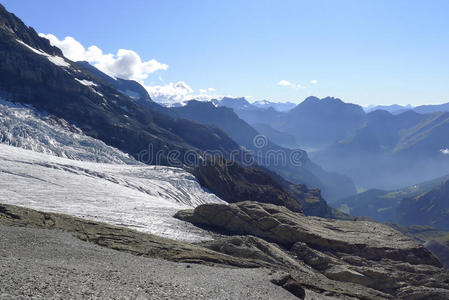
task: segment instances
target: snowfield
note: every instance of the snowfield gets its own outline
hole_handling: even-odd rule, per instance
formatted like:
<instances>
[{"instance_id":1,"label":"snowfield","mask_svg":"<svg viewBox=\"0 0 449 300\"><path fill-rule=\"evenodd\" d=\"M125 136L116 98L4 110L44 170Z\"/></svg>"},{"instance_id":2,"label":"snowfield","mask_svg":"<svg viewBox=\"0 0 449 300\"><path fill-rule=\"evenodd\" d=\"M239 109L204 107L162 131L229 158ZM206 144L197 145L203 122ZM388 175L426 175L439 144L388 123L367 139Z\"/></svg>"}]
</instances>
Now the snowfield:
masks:
<instances>
[{"instance_id":1,"label":"snowfield","mask_svg":"<svg viewBox=\"0 0 449 300\"><path fill-rule=\"evenodd\" d=\"M48 155L6 145L0 143L0 203L18 205L42 211L61 213L127 227L165 237L191 242L213 238L207 232L172 217L175 212L182 209L192 208L204 203L225 203L216 196L207 192L200 186L195 177L181 169L161 166L123 165L77 161Z\"/></svg>"}]
</instances>

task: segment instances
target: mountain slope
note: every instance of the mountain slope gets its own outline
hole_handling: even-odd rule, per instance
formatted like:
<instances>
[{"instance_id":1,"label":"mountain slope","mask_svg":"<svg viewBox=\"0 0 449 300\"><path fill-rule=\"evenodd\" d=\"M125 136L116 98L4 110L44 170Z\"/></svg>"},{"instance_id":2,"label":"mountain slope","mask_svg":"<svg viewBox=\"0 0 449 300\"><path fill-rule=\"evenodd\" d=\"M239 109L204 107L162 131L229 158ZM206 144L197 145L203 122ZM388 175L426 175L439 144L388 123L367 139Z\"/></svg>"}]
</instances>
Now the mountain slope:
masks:
<instances>
[{"instance_id":1,"label":"mountain slope","mask_svg":"<svg viewBox=\"0 0 449 300\"><path fill-rule=\"evenodd\" d=\"M397 217L403 213L403 208L400 208L401 201L408 198L412 198L416 196L424 194L438 187L444 182L449 180L449 175L448 175L431 180L394 190L389 191L376 189L371 189L361 193L337 201L333 204L339 209L356 217L368 217L379 222L391 222L403 224L402 220ZM421 213L426 214L426 212Z\"/></svg>"},{"instance_id":2,"label":"mountain slope","mask_svg":"<svg viewBox=\"0 0 449 300\"><path fill-rule=\"evenodd\" d=\"M430 226L442 230L449 230L449 180L447 180L440 185L429 191L413 197L403 199L398 208L398 222L407 226L410 225L423 225Z\"/></svg>"},{"instance_id":3,"label":"mountain slope","mask_svg":"<svg viewBox=\"0 0 449 300\"><path fill-rule=\"evenodd\" d=\"M292 135L288 133L282 132L273 128L269 125L265 123L254 123L256 124L252 124L252 127L272 141L282 147L288 148L290 149L294 149L299 147L297 143L296 138Z\"/></svg>"}]
</instances>

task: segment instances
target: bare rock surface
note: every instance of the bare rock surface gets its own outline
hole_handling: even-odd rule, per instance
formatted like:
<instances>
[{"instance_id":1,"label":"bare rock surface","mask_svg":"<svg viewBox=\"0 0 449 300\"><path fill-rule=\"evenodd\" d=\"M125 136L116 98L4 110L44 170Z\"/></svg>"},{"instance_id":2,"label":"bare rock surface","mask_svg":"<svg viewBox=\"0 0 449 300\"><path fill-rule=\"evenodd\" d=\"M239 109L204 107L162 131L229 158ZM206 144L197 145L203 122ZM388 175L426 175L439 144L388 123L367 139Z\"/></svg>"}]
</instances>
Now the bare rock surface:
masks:
<instances>
[{"instance_id":1,"label":"bare rock surface","mask_svg":"<svg viewBox=\"0 0 449 300\"><path fill-rule=\"evenodd\" d=\"M204 246L226 254L237 256L244 252L241 248L245 243L247 249L252 249L250 253L265 261L273 260L291 275L298 285L326 295L351 299L448 299L449 285L449 273L441 267L440 262L425 247L386 225L368 221L345 221L308 217L276 205L246 201L227 205L204 204L195 209L178 212L175 217L218 232L231 235L226 242L220 241L205 242ZM278 253L255 238L277 245ZM256 248L270 257L264 258ZM288 258L293 258L296 262L288 264ZM255 237L240 238L240 235L250 235Z\"/></svg>"}]
</instances>

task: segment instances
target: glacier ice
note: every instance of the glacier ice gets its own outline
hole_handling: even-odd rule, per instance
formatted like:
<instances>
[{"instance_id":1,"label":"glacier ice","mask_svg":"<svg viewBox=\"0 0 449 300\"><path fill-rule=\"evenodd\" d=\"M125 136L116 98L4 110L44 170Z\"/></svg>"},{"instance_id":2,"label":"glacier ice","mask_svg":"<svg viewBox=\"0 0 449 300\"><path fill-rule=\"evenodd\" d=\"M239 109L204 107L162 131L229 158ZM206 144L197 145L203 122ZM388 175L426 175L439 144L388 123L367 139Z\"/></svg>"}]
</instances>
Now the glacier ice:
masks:
<instances>
[{"instance_id":1,"label":"glacier ice","mask_svg":"<svg viewBox=\"0 0 449 300\"><path fill-rule=\"evenodd\" d=\"M195 207L204 203L225 203L221 199L203 189L194 176L178 168L159 166L112 164L77 161L48 155L7 145L0 144L0 203L17 205L48 212L62 213L97 221L123 226L169 238L186 241L197 241L213 238L210 234L187 223L172 217L176 211Z\"/></svg>"},{"instance_id":2,"label":"glacier ice","mask_svg":"<svg viewBox=\"0 0 449 300\"><path fill-rule=\"evenodd\" d=\"M103 162L107 163L140 164L127 154L107 145L103 142L83 134L81 130L63 120L41 113L30 107L15 104L4 100L0 100L0 142L6 144L53 155L77 160Z\"/></svg>"},{"instance_id":3,"label":"glacier ice","mask_svg":"<svg viewBox=\"0 0 449 300\"><path fill-rule=\"evenodd\" d=\"M203 189L193 175L181 169L161 166L149 166L138 162L128 155L93 138L84 135L81 130L65 121L37 111L33 108L0 100L0 203L17 205L48 212L62 213L121 226L126 226L137 230L183 241L196 241L214 238L212 234L172 217L178 210L192 208L205 203L226 203L213 194Z\"/></svg>"}]
</instances>

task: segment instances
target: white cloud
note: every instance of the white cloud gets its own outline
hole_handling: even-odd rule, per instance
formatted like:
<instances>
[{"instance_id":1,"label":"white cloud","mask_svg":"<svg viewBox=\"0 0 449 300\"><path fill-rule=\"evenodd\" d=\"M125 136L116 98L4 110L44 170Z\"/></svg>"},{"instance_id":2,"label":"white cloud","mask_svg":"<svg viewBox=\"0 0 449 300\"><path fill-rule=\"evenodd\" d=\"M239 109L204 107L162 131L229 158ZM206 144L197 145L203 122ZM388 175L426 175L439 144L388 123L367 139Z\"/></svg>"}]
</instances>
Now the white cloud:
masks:
<instances>
[{"instance_id":1,"label":"white cloud","mask_svg":"<svg viewBox=\"0 0 449 300\"><path fill-rule=\"evenodd\" d=\"M443 149L440 149L440 152L445 155L449 155L449 149L447 148Z\"/></svg>"},{"instance_id":2,"label":"white cloud","mask_svg":"<svg viewBox=\"0 0 449 300\"><path fill-rule=\"evenodd\" d=\"M102 50L96 46L91 46L86 50L82 44L77 41L72 37L66 37L62 40L51 34L40 34L40 36L48 39L53 46L60 48L66 57L74 61L87 61L105 73L111 76L126 79L141 81L147 78L150 74L159 70L166 70L168 66L153 59L146 61L142 61L141 57L135 51L123 49L119 49L116 54L104 54Z\"/></svg>"},{"instance_id":3,"label":"white cloud","mask_svg":"<svg viewBox=\"0 0 449 300\"><path fill-rule=\"evenodd\" d=\"M318 80L314 80L316 79L310 81L310 83L314 85L316 85L318 82Z\"/></svg>"},{"instance_id":4,"label":"white cloud","mask_svg":"<svg viewBox=\"0 0 449 300\"><path fill-rule=\"evenodd\" d=\"M210 93L210 89L198 89L198 92L195 92L189 85L181 81L176 83L170 83L166 85L152 86L144 86L154 101L158 102L164 105L170 106L176 103L181 103L190 100L194 99L200 101L209 101L212 99L220 99L224 97L235 97L231 95L219 95L214 93Z\"/></svg>"},{"instance_id":5,"label":"white cloud","mask_svg":"<svg viewBox=\"0 0 449 300\"><path fill-rule=\"evenodd\" d=\"M301 89L304 87L300 84L294 84L286 80L282 80L278 82L277 85L287 87L289 87Z\"/></svg>"},{"instance_id":6,"label":"white cloud","mask_svg":"<svg viewBox=\"0 0 449 300\"><path fill-rule=\"evenodd\" d=\"M195 92L185 81L172 82L166 83L160 75L157 77L161 84L152 86L144 84L150 73L160 70L168 70L168 64L163 64L154 59L143 61L138 53L131 50L119 49L116 54L105 54L98 46L92 45L86 49L83 45L74 38L69 36L65 37L63 40L59 40L55 35L49 34L40 34L40 36L48 39L52 45L61 49L64 55L71 60L76 61L87 61L101 71L113 77L119 78L136 80L146 88L153 100L161 103L168 104L194 99L205 101L215 98L224 97L215 94L216 89L211 87L206 89L199 89L199 93L193 93Z\"/></svg>"},{"instance_id":7,"label":"white cloud","mask_svg":"<svg viewBox=\"0 0 449 300\"><path fill-rule=\"evenodd\" d=\"M192 94L194 91L189 85L182 81L174 83L170 82L170 83L166 85L150 86L145 86L150 95L155 101L163 103L168 103L181 102L188 99L192 99Z\"/></svg>"},{"instance_id":8,"label":"white cloud","mask_svg":"<svg viewBox=\"0 0 449 300\"><path fill-rule=\"evenodd\" d=\"M287 86L294 87L295 85L290 82L286 80L282 80L278 82L277 85L282 86Z\"/></svg>"}]
</instances>

